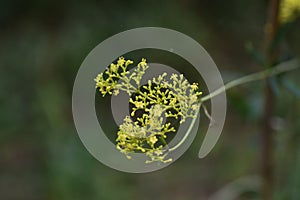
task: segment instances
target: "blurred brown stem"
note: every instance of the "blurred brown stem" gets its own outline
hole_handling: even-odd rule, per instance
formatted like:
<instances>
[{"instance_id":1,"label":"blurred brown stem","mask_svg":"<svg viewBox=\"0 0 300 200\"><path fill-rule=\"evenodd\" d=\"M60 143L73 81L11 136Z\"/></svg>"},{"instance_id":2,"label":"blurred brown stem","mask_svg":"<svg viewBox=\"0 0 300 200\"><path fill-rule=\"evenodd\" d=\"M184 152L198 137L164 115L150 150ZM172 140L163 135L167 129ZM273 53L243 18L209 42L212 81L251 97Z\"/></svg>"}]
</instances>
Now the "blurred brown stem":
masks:
<instances>
[{"instance_id":1,"label":"blurred brown stem","mask_svg":"<svg viewBox=\"0 0 300 200\"><path fill-rule=\"evenodd\" d=\"M264 97L264 103L262 123L262 171L263 185L262 192L264 200L272 200L274 182L273 184L273 175L273 151L272 153L273 145L272 128L270 123L275 105L275 100L274 93L271 87L269 79L267 79L265 88ZM278 24L278 19L280 0L270 0L269 2L267 23L265 29L265 59L266 57L265 63L266 67L272 67L277 59L278 55L278 51L276 50L270 49L272 43L278 30L279 22Z\"/></svg>"}]
</instances>

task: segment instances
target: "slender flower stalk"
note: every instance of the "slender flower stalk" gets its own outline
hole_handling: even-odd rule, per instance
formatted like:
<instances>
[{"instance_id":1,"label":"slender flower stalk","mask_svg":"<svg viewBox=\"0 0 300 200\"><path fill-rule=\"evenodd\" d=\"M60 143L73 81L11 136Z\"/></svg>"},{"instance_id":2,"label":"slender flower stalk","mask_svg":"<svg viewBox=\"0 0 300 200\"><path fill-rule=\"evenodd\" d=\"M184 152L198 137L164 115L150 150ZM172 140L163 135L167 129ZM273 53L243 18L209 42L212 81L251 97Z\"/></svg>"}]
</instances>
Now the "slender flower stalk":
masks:
<instances>
[{"instance_id":1,"label":"slender flower stalk","mask_svg":"<svg viewBox=\"0 0 300 200\"><path fill-rule=\"evenodd\" d=\"M266 70L252 74L248 75L242 77L229 82L222 87L209 94L208 95L201 98L201 102L207 101L208 100L231 88L247 83L260 80L286 72L299 68L300 66L297 60L291 60L282 63L274 67L266 69Z\"/></svg>"}]
</instances>

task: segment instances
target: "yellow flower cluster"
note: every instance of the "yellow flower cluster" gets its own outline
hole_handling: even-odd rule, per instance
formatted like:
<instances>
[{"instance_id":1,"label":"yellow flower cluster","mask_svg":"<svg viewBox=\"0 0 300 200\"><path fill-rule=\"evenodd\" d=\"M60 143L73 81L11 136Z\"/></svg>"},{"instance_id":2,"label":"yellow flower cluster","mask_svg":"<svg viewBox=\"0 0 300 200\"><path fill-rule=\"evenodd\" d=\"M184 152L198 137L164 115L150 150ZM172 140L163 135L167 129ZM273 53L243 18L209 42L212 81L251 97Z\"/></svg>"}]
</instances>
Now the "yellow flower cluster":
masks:
<instances>
[{"instance_id":1,"label":"yellow flower cluster","mask_svg":"<svg viewBox=\"0 0 300 200\"><path fill-rule=\"evenodd\" d=\"M167 147L166 139L168 133L176 132L175 128L169 123L163 123L164 119L171 118L180 119L180 123L184 123L187 118L195 118L198 110L200 106L199 97L202 93L198 91L198 86L196 83L190 84L182 75L172 74L168 80L166 72L148 81L147 85L141 85L141 80L148 66L144 58L131 73L127 69L128 65L134 63L121 57L116 64L111 64L109 69L97 76L96 80L96 88L98 88L102 95L111 94L118 95L120 90L127 92L130 97L130 102L133 106L131 114L124 119L124 123L120 125L117 135L116 144L117 149L126 155L129 160L131 158L130 153L141 152L146 154L150 158L147 163L156 161L163 162L170 162L173 158L167 158L168 152L168 148L162 148L165 146ZM135 121L130 117L136 117ZM142 114L136 115L137 111Z\"/></svg>"},{"instance_id":2,"label":"yellow flower cluster","mask_svg":"<svg viewBox=\"0 0 300 200\"><path fill-rule=\"evenodd\" d=\"M124 123L120 127L116 141L117 143L117 149L118 149L127 156L128 160L131 158L130 153L137 152L139 151L145 153L151 159L146 161L149 163L154 161L168 162L172 159L165 159L167 155L165 150L163 149L163 145L157 145L158 138L163 140L167 137L165 133L175 132L174 126L172 128L170 123L162 124L163 120L163 108L159 105L155 105L150 109L149 114L144 114L142 118L135 122L128 116L124 119ZM143 120L142 126L140 126L138 122Z\"/></svg>"},{"instance_id":3,"label":"yellow flower cluster","mask_svg":"<svg viewBox=\"0 0 300 200\"><path fill-rule=\"evenodd\" d=\"M119 89L128 90L129 92L131 88L127 88L130 84L125 85L125 87L121 87L124 85L120 85L117 83L119 78L124 80L122 81L129 83L129 79L125 76L130 72L127 71L127 67L134 62L130 60L126 60L122 57L120 57L117 62L117 64L112 63L109 68L103 73L98 74L96 78L94 79L96 83L96 88L99 88L99 90L104 97L108 92L108 94L112 94L113 89L116 96L119 92Z\"/></svg>"},{"instance_id":4,"label":"yellow flower cluster","mask_svg":"<svg viewBox=\"0 0 300 200\"><path fill-rule=\"evenodd\" d=\"M292 21L298 16L299 16L300 10L300 0L284 0L281 2L280 9L280 15L279 19L282 24Z\"/></svg>"}]
</instances>

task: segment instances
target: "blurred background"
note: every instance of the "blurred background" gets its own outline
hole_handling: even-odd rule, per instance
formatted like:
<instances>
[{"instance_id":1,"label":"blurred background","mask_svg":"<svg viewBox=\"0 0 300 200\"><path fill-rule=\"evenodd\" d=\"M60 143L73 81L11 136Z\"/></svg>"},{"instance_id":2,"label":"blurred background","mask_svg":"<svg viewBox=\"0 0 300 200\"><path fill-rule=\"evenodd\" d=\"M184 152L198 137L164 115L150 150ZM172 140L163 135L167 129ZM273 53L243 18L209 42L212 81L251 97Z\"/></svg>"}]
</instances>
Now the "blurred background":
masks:
<instances>
[{"instance_id":1,"label":"blurred background","mask_svg":"<svg viewBox=\"0 0 300 200\"><path fill-rule=\"evenodd\" d=\"M205 159L199 159L197 155L209 120L202 118L198 135L189 150L171 166L149 174L128 174L116 171L105 166L90 155L81 142L74 127L71 109L71 99L73 83L78 69L87 54L97 45L108 37L125 30L147 26L164 27L179 31L195 39L207 50L218 66L225 82L250 73L256 72L282 61L299 57L300 53L300 22L296 18L284 25L278 25L267 15L275 8L265 0L230 0L226 1L190 0L157 1L135 0L122 1L94 0L78 1L39 0L0 0L0 7L0 151L0 200L33 200L38 199L55 200L100 199L106 200L125 199L189 200L210 198L215 200L238 199L300 199L300 90L299 70L283 74L269 80L267 87L265 81L253 82L227 91L228 105L227 117L222 135L212 152ZM276 54L263 50L275 40ZM143 54L151 62L151 56ZM274 33L268 34L270 26Z\"/></svg>"}]
</instances>

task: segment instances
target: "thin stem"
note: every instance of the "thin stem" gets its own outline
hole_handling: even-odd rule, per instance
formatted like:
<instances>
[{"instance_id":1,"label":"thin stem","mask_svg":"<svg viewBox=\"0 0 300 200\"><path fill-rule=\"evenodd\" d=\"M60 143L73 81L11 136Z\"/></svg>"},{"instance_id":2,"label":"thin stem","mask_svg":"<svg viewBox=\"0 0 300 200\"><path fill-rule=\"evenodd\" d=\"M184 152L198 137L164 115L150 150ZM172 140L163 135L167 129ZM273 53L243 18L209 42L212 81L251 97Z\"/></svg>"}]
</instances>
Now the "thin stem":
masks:
<instances>
[{"instance_id":1,"label":"thin stem","mask_svg":"<svg viewBox=\"0 0 300 200\"><path fill-rule=\"evenodd\" d=\"M297 61L298 60L290 60L292 61L287 61L276 66L276 67L252 74L248 75L225 84L225 86L218 89L206 96L201 99L202 102L206 101L231 88L246 83L250 82L267 78L278 74L296 69L300 67L300 66ZM182 145L186 140L191 132L192 129L197 117L195 119L194 117L189 128L187 132L181 140L173 147L169 149L170 152L173 151ZM195 116L199 116L198 115L200 108L199 108ZM205 113L208 110L204 110ZM214 120L212 119L210 118L210 120Z\"/></svg>"},{"instance_id":2,"label":"thin stem","mask_svg":"<svg viewBox=\"0 0 300 200\"><path fill-rule=\"evenodd\" d=\"M270 68L266 70L252 74L239 78L230 82L229 82L222 87L207 95L202 98L201 99L202 102L206 101L224 92L229 89L246 83L263 79L285 72L290 71L296 69L300 67L297 61L298 60L290 60L292 61L287 61L280 64L272 68Z\"/></svg>"},{"instance_id":3,"label":"thin stem","mask_svg":"<svg viewBox=\"0 0 300 200\"><path fill-rule=\"evenodd\" d=\"M193 129L195 123L198 116L198 115L200 108L199 108L196 113L195 116L197 117L193 118L193 119L190 125L188 130L187 131L187 132L184 136L180 141L179 143L178 143L173 147L169 149L170 152L173 151L183 144L188 137L192 130L192 127Z\"/></svg>"},{"instance_id":4,"label":"thin stem","mask_svg":"<svg viewBox=\"0 0 300 200\"><path fill-rule=\"evenodd\" d=\"M210 121L211 124L210 125L214 124L216 122L214 120L209 113L205 105L206 104L202 104L202 106L204 113Z\"/></svg>"},{"instance_id":5,"label":"thin stem","mask_svg":"<svg viewBox=\"0 0 300 200\"><path fill-rule=\"evenodd\" d=\"M274 175L273 164L273 153L274 155L273 146L273 131L270 122L276 102L275 96L270 83L267 79L266 81L264 95L264 100L262 120L261 147L261 175L263 179L262 190L262 200L269 200L273 199ZM272 47L279 29L279 9L281 0L269 0L268 11L268 15L265 27L264 56L265 58L264 63L264 67L273 68L273 64L279 59L279 50L278 45L276 48Z\"/></svg>"}]
</instances>

